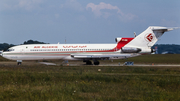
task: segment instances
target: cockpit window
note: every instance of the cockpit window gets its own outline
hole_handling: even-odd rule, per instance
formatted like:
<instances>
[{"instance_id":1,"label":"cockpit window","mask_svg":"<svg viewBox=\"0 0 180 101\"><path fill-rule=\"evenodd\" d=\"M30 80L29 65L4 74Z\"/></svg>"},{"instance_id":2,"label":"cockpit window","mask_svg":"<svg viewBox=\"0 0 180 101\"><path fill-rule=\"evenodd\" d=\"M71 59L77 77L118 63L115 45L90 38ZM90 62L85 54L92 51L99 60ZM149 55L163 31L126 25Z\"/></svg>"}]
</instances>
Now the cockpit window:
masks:
<instances>
[{"instance_id":1,"label":"cockpit window","mask_svg":"<svg viewBox=\"0 0 180 101\"><path fill-rule=\"evenodd\" d=\"M9 49L6 51L14 51L14 49Z\"/></svg>"}]
</instances>

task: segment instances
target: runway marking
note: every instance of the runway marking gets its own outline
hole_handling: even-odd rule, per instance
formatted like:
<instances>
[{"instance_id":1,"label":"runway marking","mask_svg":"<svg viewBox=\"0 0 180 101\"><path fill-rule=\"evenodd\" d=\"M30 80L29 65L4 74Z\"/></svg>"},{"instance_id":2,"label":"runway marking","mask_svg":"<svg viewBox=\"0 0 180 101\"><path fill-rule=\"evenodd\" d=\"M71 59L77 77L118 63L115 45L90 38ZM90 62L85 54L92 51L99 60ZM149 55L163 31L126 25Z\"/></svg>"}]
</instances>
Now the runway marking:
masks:
<instances>
[{"instance_id":1,"label":"runway marking","mask_svg":"<svg viewBox=\"0 0 180 101\"><path fill-rule=\"evenodd\" d=\"M100 73L100 75L115 75L128 76L132 76L130 75L135 76L180 76L180 74L143 74L129 73ZM98 72L97 74L99 74Z\"/></svg>"},{"instance_id":2,"label":"runway marking","mask_svg":"<svg viewBox=\"0 0 180 101\"><path fill-rule=\"evenodd\" d=\"M139 64L135 65L137 64L133 65L119 65L111 64L113 65L109 64L111 65L106 64L108 65L98 65L101 66L128 66L132 67L130 66L134 67L138 67L136 66L143 67L180 67L180 64L170 64L172 65L166 64L168 65L164 64L160 64L154 65L143 64Z\"/></svg>"}]
</instances>

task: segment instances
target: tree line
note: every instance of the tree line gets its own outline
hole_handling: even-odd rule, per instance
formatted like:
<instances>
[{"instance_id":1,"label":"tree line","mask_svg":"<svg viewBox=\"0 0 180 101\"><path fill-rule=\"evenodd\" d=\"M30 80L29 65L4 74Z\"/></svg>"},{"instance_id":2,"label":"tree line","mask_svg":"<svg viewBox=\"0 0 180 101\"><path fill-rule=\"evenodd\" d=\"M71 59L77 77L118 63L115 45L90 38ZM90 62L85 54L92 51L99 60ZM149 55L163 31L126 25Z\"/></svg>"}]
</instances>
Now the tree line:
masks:
<instances>
[{"instance_id":1,"label":"tree line","mask_svg":"<svg viewBox=\"0 0 180 101\"><path fill-rule=\"evenodd\" d=\"M152 47L154 50L156 46L157 48L157 50L158 54L162 54L164 52L170 52L176 54L180 54L180 45L172 44L157 44Z\"/></svg>"},{"instance_id":2,"label":"tree line","mask_svg":"<svg viewBox=\"0 0 180 101\"><path fill-rule=\"evenodd\" d=\"M17 45L5 43L0 43L0 52L1 50L5 51L9 48ZM20 45L27 44L48 44L46 43L32 40L27 40L29 41L26 41L22 44Z\"/></svg>"}]
</instances>

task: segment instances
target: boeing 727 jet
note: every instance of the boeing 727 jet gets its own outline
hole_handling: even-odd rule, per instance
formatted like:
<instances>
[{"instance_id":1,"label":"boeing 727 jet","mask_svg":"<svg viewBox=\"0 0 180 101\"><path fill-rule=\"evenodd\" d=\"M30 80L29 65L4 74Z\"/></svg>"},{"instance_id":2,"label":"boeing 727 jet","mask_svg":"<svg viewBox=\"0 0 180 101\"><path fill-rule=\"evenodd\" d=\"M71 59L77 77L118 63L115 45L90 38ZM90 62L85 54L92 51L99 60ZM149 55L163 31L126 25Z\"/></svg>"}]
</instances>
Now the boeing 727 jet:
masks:
<instances>
[{"instance_id":1,"label":"boeing 727 jet","mask_svg":"<svg viewBox=\"0 0 180 101\"><path fill-rule=\"evenodd\" d=\"M166 31L170 31L175 29L177 28L173 28L154 26L150 26L143 32L137 36L133 38L125 38L117 37L116 40L117 44L37 44L21 45L12 47L7 50L9 51L2 52L1 55L5 58L12 60L17 60L18 64L21 64L22 60L41 60L52 59L73 60L81 60L85 62L87 63L85 64L92 64L92 60L94 65L99 65L99 61L97 60L103 60L110 59L108 60L115 59L121 59L133 57L138 56L144 54L148 54L153 52L155 50L151 49L151 48Z\"/></svg>"}]
</instances>

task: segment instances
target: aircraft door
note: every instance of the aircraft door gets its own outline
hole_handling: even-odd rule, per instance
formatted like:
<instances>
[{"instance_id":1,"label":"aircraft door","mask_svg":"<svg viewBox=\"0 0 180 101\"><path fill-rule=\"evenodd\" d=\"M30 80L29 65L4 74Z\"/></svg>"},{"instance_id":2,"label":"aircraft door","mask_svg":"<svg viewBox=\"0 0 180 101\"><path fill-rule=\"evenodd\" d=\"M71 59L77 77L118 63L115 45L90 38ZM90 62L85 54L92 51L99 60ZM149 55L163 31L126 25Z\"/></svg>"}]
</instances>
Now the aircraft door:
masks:
<instances>
[{"instance_id":1,"label":"aircraft door","mask_svg":"<svg viewBox=\"0 0 180 101\"><path fill-rule=\"evenodd\" d=\"M24 48L22 46L20 49L20 54L23 55L24 53Z\"/></svg>"}]
</instances>

